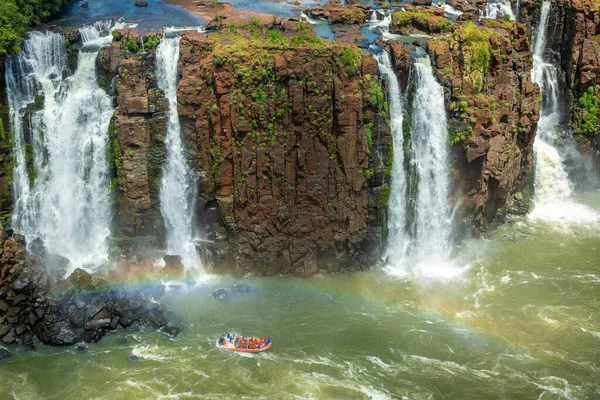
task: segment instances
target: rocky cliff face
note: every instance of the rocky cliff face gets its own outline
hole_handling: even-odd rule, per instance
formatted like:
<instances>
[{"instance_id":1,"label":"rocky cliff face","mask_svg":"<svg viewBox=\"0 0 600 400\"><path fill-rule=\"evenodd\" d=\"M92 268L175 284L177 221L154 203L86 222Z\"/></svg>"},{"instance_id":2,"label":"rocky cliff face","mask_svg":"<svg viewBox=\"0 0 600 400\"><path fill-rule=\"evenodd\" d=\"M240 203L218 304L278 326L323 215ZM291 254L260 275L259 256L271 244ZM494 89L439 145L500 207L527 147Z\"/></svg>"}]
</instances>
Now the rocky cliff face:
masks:
<instances>
[{"instance_id":1,"label":"rocky cliff face","mask_svg":"<svg viewBox=\"0 0 600 400\"><path fill-rule=\"evenodd\" d=\"M179 111L194 165L201 176L199 215L205 215L204 231L215 244L206 246L209 263L218 269L231 263L243 271L258 271L264 274L288 273L311 275L322 270L330 272L369 267L379 254L384 233L384 219L389 187L383 185L385 161L389 153L389 133L383 113L383 94L378 83L378 69L374 60L354 46L343 46L305 36L284 39L274 35L261 40L219 35L209 36L187 34L181 41L181 80L179 86Z\"/></svg>"},{"instance_id":2,"label":"rocky cliff face","mask_svg":"<svg viewBox=\"0 0 600 400\"><path fill-rule=\"evenodd\" d=\"M112 243L121 250L129 250L143 244L155 247L161 243L164 229L160 208L159 192L161 172L165 156L165 141L168 104L163 93L157 86L155 71L155 49L147 44L148 51L142 53L138 47L139 37L130 38L117 32L115 42L100 51L97 61L97 66L99 81L105 89L114 95L116 104L115 113L109 129L111 143L110 152L113 180L112 188L115 198L115 220ZM145 36L146 43L151 36Z\"/></svg>"},{"instance_id":3,"label":"rocky cliff face","mask_svg":"<svg viewBox=\"0 0 600 400\"><path fill-rule=\"evenodd\" d=\"M287 38L278 31L263 31L260 39L245 33L208 35L188 33L181 39L180 54L179 112L192 166L201 177L197 213L207 240L201 247L206 268L266 274L287 273L310 276L322 270L330 272L369 267L379 255L385 234L385 210L390 187L384 184L390 161L390 138L382 91L378 83L378 70L375 61L357 48L330 43L293 31ZM112 241L122 249L141 242L160 245L163 230L159 206L158 189L164 157L164 144L167 103L156 86L154 50L141 54L128 45L139 40L133 33L122 31L112 45L99 53L98 75L109 91L112 80L117 105L111 131L117 214L115 225L119 235Z\"/></svg>"},{"instance_id":4,"label":"rocky cliff face","mask_svg":"<svg viewBox=\"0 0 600 400\"><path fill-rule=\"evenodd\" d=\"M525 213L528 208L528 193L525 189L532 166L532 147L539 117L539 88L531 80L532 55L529 50L528 33L524 25L515 23L490 20L482 20L480 27L468 21L446 28L450 33L446 36L429 39L426 45L434 71L445 90L445 96L449 117L449 143L453 150L454 201L458 203L470 225L477 229L485 229L490 222L499 222L506 213ZM391 50L401 82L406 82L410 72L410 47L391 42ZM426 20L435 22L436 17L429 15ZM411 18L418 18L418 12L413 10Z\"/></svg>"},{"instance_id":5,"label":"rocky cliff face","mask_svg":"<svg viewBox=\"0 0 600 400\"><path fill-rule=\"evenodd\" d=\"M531 81L532 55L529 49L528 31L525 26L517 23L483 20L480 28L469 22L456 26L449 39L444 41L429 40L427 45L439 78L447 91L448 110L450 115L450 141L453 146L455 172L455 195L466 215L471 216L474 227L483 228L488 222L500 222L507 213L524 214L528 209L528 189L526 185L531 182L530 175L533 165L533 143L539 118L539 88Z\"/></svg>"}]
</instances>

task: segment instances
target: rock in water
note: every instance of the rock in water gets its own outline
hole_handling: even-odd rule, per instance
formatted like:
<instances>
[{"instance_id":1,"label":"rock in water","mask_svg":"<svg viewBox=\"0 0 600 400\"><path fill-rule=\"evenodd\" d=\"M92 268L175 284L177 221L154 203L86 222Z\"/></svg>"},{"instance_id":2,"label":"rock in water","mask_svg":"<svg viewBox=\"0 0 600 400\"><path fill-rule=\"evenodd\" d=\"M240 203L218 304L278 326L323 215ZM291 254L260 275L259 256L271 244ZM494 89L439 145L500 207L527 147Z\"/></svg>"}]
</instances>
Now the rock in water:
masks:
<instances>
[{"instance_id":1,"label":"rock in water","mask_svg":"<svg viewBox=\"0 0 600 400\"><path fill-rule=\"evenodd\" d=\"M153 301L164 293L164 285L156 285L134 290L110 288L102 279L95 278L83 269L76 269L66 280L56 276L56 271L40 263L47 262L49 255L44 259L39 257L25 259L24 240L17 240L12 236L6 238L0 247L0 343L8 344L31 345L33 334L45 344L62 346L99 341L107 333L120 327L128 327L134 324L147 325L175 336L182 331L183 325L174 315L167 313L166 309ZM180 258L174 257L167 260L173 269L182 268ZM66 265L68 260L59 260L59 265Z\"/></svg>"},{"instance_id":2,"label":"rock in water","mask_svg":"<svg viewBox=\"0 0 600 400\"><path fill-rule=\"evenodd\" d=\"M224 289L221 288L214 291L212 294L213 297L218 300L224 300L228 298L228 292Z\"/></svg>"},{"instance_id":3,"label":"rock in water","mask_svg":"<svg viewBox=\"0 0 600 400\"><path fill-rule=\"evenodd\" d=\"M5 348L0 348L0 360L7 358L11 356L11 353Z\"/></svg>"},{"instance_id":4,"label":"rock in water","mask_svg":"<svg viewBox=\"0 0 600 400\"><path fill-rule=\"evenodd\" d=\"M67 279L68 284L77 289L81 290L85 290L91 287L92 278L90 274L83 270L78 267Z\"/></svg>"},{"instance_id":5,"label":"rock in water","mask_svg":"<svg viewBox=\"0 0 600 400\"><path fill-rule=\"evenodd\" d=\"M138 7L147 7L148 5L149 4L145 1L140 0L136 0L135 5Z\"/></svg>"},{"instance_id":6,"label":"rock in water","mask_svg":"<svg viewBox=\"0 0 600 400\"><path fill-rule=\"evenodd\" d=\"M237 285L233 285L231 289L235 292L242 293L246 294L251 292L252 290L252 289L249 285L245 284L235 284Z\"/></svg>"},{"instance_id":7,"label":"rock in water","mask_svg":"<svg viewBox=\"0 0 600 400\"><path fill-rule=\"evenodd\" d=\"M33 327L34 334L44 343L58 346L73 345L79 341L79 337L75 332L69 321L65 320L54 320L57 318L55 314L51 314Z\"/></svg>"}]
</instances>

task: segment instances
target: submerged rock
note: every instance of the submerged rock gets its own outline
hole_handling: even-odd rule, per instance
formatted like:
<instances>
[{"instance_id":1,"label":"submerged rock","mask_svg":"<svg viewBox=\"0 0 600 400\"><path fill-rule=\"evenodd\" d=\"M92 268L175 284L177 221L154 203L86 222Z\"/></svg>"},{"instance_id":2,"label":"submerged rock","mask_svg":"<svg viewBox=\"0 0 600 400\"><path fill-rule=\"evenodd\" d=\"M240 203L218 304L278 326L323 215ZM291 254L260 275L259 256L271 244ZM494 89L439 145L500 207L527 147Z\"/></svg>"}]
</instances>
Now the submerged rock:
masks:
<instances>
[{"instance_id":1,"label":"submerged rock","mask_svg":"<svg viewBox=\"0 0 600 400\"><path fill-rule=\"evenodd\" d=\"M232 286L231 290L234 292L246 294L252 292L253 289L248 285L246 284L237 284Z\"/></svg>"},{"instance_id":2,"label":"submerged rock","mask_svg":"<svg viewBox=\"0 0 600 400\"><path fill-rule=\"evenodd\" d=\"M227 299L229 295L227 291L225 289L221 288L216 290L212 293L212 295L213 297L218 300L223 300Z\"/></svg>"}]
</instances>

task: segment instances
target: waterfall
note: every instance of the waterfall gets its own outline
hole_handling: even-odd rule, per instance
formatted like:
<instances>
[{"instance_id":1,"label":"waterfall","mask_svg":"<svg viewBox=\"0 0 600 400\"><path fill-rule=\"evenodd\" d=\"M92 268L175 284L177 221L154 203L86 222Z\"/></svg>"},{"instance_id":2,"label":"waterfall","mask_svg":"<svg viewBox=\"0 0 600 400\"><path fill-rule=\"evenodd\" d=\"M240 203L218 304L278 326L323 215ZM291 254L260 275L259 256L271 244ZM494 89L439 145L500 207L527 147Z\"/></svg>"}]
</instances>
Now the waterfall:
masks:
<instances>
[{"instance_id":1,"label":"waterfall","mask_svg":"<svg viewBox=\"0 0 600 400\"><path fill-rule=\"evenodd\" d=\"M6 62L7 91L14 134L14 149L16 164L13 182L15 203L12 219L14 227L29 239L41 238L49 251L68 258L72 267L94 267L107 260L110 216L109 181L106 152L108 141L108 125L113 112L111 99L96 83L96 58L101 44L111 42L110 30L96 24L79 29L84 46L78 55L76 72L71 76L69 72L63 36L55 33L31 32L20 54ZM35 102L36 111L26 113L25 108Z\"/></svg>"},{"instance_id":2,"label":"waterfall","mask_svg":"<svg viewBox=\"0 0 600 400\"><path fill-rule=\"evenodd\" d=\"M568 224L583 224L596 221L600 218L594 211L587 207L569 200L573 190L559 150L555 145L558 140L557 132L561 121L561 113L558 74L558 70L556 66L546 61L544 55L546 48L546 33L550 17L551 1L545 0L542 5L539 24L532 40L533 66L531 73L532 80L539 85L543 95L543 107L538 125L537 136L534 144L535 178L534 183L535 195L534 199L535 207L530 216L530 218Z\"/></svg>"},{"instance_id":3,"label":"waterfall","mask_svg":"<svg viewBox=\"0 0 600 400\"><path fill-rule=\"evenodd\" d=\"M391 120L390 124L393 142L393 161L391 173L391 185L390 198L388 208L389 212L388 229L388 244L387 255L390 259L395 260L401 259L406 253L409 242L406 236L406 178L404 168L404 152L403 145L404 141L402 127L404 115L403 106L399 84L395 73L392 67L390 57L386 51L382 51L376 58L381 72L387 81L389 90L388 99L390 115Z\"/></svg>"},{"instance_id":4,"label":"waterfall","mask_svg":"<svg viewBox=\"0 0 600 400\"><path fill-rule=\"evenodd\" d=\"M392 69L389 55L384 51L376 57L381 73L387 79L389 88L390 123L393 139L394 160L392 166L389 211L387 256L389 265L387 271L393 275L406 276L409 272L409 268L422 277L435 277L450 278L463 272L463 268L455 268L449 260L452 251L451 240L452 211L449 204L450 177L449 168L450 163L447 130L447 121L443 88L436 80L427 57L418 59L414 64L412 75L414 87L410 125L411 158L409 168L411 179L410 186L405 172L403 120L403 102L396 76ZM409 228L409 214L414 216Z\"/></svg>"},{"instance_id":5,"label":"waterfall","mask_svg":"<svg viewBox=\"0 0 600 400\"><path fill-rule=\"evenodd\" d=\"M414 227L414 254L419 257L427 257L435 254L437 258L446 259L450 256L450 250L451 210L449 204L449 191L450 183L447 126L447 122L443 89L434 76L428 57L417 61L414 65L415 82L416 86L411 115L411 136L414 167L418 177Z\"/></svg>"},{"instance_id":6,"label":"waterfall","mask_svg":"<svg viewBox=\"0 0 600 400\"><path fill-rule=\"evenodd\" d=\"M551 1L543 1L540 17L540 21L533 39L534 66L531 72L532 80L539 85L544 97L544 105L538 125L537 137L534 143L535 165L535 201L541 205L566 200L571 194L571 186L558 150L553 145L557 138L555 128L560 123L560 112L558 98L558 76L556 67L544 61L544 55L546 40L546 32L549 20Z\"/></svg>"},{"instance_id":7,"label":"waterfall","mask_svg":"<svg viewBox=\"0 0 600 400\"><path fill-rule=\"evenodd\" d=\"M481 13L481 18L485 18L496 19L501 18L505 15L509 16L511 20L516 20L515 14L512 9L512 6L510 0L499 0L492 2L488 1L484 9Z\"/></svg>"},{"instance_id":8,"label":"waterfall","mask_svg":"<svg viewBox=\"0 0 600 400\"><path fill-rule=\"evenodd\" d=\"M312 25L314 25L318 23L313 19L311 19L303 10L300 15L300 20L303 21L310 23Z\"/></svg>"},{"instance_id":9,"label":"waterfall","mask_svg":"<svg viewBox=\"0 0 600 400\"><path fill-rule=\"evenodd\" d=\"M378 29L381 34L383 39L386 40L387 35L389 35L389 28L391 21L392 16L391 12L387 12L379 10L374 10L371 15L369 21L367 21L369 30L373 30ZM379 16L383 16L380 21Z\"/></svg>"},{"instance_id":10,"label":"waterfall","mask_svg":"<svg viewBox=\"0 0 600 400\"><path fill-rule=\"evenodd\" d=\"M171 254L180 255L185 268L200 268L200 261L193 240L193 226L196 190L196 179L188 165L177 108L177 85L180 37L177 34L172 37L164 36L156 51L158 85L164 92L169 102L169 117L167 130L166 145L167 160L163 168L163 174L160 191L161 211L165 222L167 238L167 251Z\"/></svg>"}]
</instances>

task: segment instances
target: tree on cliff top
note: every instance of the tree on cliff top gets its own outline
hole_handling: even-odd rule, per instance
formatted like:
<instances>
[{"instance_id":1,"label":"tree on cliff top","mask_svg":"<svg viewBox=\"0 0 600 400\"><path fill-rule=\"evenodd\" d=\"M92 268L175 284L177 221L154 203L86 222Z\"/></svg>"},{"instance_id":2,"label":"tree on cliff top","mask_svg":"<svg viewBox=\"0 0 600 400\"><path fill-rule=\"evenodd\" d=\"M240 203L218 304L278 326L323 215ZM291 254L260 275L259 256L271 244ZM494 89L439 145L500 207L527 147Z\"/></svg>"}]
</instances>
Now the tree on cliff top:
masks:
<instances>
[{"instance_id":1,"label":"tree on cliff top","mask_svg":"<svg viewBox=\"0 0 600 400\"><path fill-rule=\"evenodd\" d=\"M67 4L70 0L0 0L0 62L7 57L18 52L25 35L27 27L38 24L45 21L52 16L58 13L63 6Z\"/></svg>"}]
</instances>

